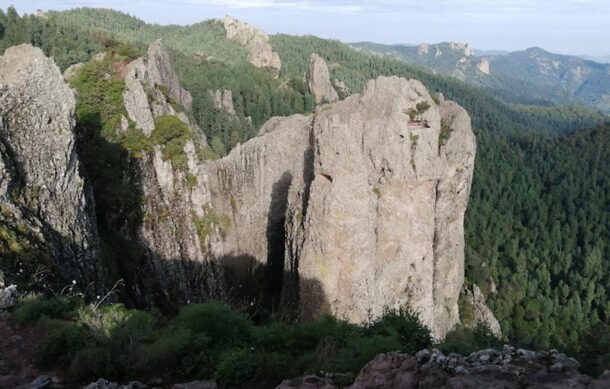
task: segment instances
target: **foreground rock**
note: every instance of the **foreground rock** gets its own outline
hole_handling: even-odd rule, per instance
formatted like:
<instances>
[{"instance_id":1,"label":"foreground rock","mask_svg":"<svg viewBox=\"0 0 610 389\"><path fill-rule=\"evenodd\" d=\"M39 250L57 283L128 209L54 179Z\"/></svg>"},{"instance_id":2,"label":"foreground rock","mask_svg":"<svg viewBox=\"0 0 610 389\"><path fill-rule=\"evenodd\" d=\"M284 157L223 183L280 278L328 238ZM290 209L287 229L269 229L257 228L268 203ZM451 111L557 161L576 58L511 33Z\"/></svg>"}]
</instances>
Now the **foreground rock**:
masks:
<instances>
[{"instance_id":1,"label":"foreground rock","mask_svg":"<svg viewBox=\"0 0 610 389\"><path fill-rule=\"evenodd\" d=\"M260 68L269 68L279 72L281 68L281 63L279 55L273 50L270 44L268 35L263 31L253 26L235 19L227 15L222 21L228 39L235 41L249 49L248 60L254 66Z\"/></svg>"},{"instance_id":2,"label":"foreground rock","mask_svg":"<svg viewBox=\"0 0 610 389\"><path fill-rule=\"evenodd\" d=\"M326 102L332 102L337 101L339 97L331 82L329 70L326 63L323 58L313 52L310 59L309 66L308 82L309 88L317 103Z\"/></svg>"},{"instance_id":3,"label":"foreground rock","mask_svg":"<svg viewBox=\"0 0 610 389\"><path fill-rule=\"evenodd\" d=\"M387 389L391 388L412 389L461 389L465 388L478 389L521 389L525 388L548 389L564 388L583 389L601 389L610 387L610 371L606 372L596 379L578 372L579 364L575 360L555 351L547 352L539 352L504 346L503 350L488 349L476 352L467 357L457 354L446 355L437 350L423 350L414 355L395 353L380 354L363 368L350 389ZM301 378L284 381L277 389L299 389L320 388L329 389L338 388L330 380L318 377L306 376Z\"/></svg>"},{"instance_id":4,"label":"foreground rock","mask_svg":"<svg viewBox=\"0 0 610 389\"><path fill-rule=\"evenodd\" d=\"M506 388L549 388L610 388L610 374L601 375L597 380L576 371L579 366L575 360L555 351L547 352L538 352L505 346L501 351L490 349L476 352L467 357L455 354L445 355L437 350L430 351L424 350L413 356L397 353L381 354L365 366L351 388L355 389L392 388L456 388Z\"/></svg>"},{"instance_id":5,"label":"foreground rock","mask_svg":"<svg viewBox=\"0 0 610 389\"><path fill-rule=\"evenodd\" d=\"M7 49L0 59L0 200L0 225L4 226L15 239L0 251L0 255L12 263L4 270L7 281L31 265L53 267L57 285L61 286L74 283L84 287L90 284L89 291L100 292L104 287L106 273L97 257L99 247L92 198L79 171L79 162L75 148L74 125L75 98L52 59L46 58L41 50L26 44ZM25 246L36 246L46 254L35 256L39 263L15 263L16 253L31 249Z\"/></svg>"},{"instance_id":6,"label":"foreground rock","mask_svg":"<svg viewBox=\"0 0 610 389\"><path fill-rule=\"evenodd\" d=\"M260 136L236 148L225 158L204 165L212 206L217 214L227 216L232 225L211 245L214 257L225 263L236 264L247 279L261 263L283 280L283 301L294 301L307 318L327 313L359 323L382 314L384 309L409 305L438 338L459 322L457 302L463 281L464 252L463 219L468 199L476 146L468 114L455 103L446 101L436 105L421 83L392 77L382 77L369 82L364 92L320 109L313 115L271 119L260 131ZM412 121L406 113L422 101L431 105L420 120ZM449 140L441 137L441 120L451 130Z\"/></svg>"}]
</instances>

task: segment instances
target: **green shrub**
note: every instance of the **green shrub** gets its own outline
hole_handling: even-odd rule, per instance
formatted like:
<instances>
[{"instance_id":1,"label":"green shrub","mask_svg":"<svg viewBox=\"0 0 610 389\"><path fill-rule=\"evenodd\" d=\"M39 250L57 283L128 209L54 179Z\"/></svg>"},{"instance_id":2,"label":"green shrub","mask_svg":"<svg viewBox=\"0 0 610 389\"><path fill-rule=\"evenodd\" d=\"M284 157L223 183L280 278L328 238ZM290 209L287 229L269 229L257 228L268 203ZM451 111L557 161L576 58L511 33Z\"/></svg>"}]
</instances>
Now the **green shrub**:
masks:
<instances>
[{"instance_id":1,"label":"green shrub","mask_svg":"<svg viewBox=\"0 0 610 389\"><path fill-rule=\"evenodd\" d=\"M232 345L241 345L251 338L252 330L252 324L249 319L238 313L222 303L211 302L203 304L194 304L183 307L176 318L176 322L179 327L188 328L193 334L205 334L210 340L212 346L221 345L227 346Z\"/></svg>"},{"instance_id":2,"label":"green shrub","mask_svg":"<svg viewBox=\"0 0 610 389\"><path fill-rule=\"evenodd\" d=\"M59 367L65 367L70 365L75 355L80 351L94 344L94 338L90 330L84 326L67 323L56 325L47 338L43 340L38 349L35 359L36 364L39 368L48 369Z\"/></svg>"},{"instance_id":3,"label":"green shrub","mask_svg":"<svg viewBox=\"0 0 610 389\"><path fill-rule=\"evenodd\" d=\"M327 365L323 367L324 371L341 372L350 372L356 374L361 370L364 365L370 361L376 356L381 353L392 351L397 351L401 349L402 345L397 336L395 335L374 335L370 336L356 337L348 341L346 347L342 348L337 351L336 356Z\"/></svg>"},{"instance_id":4,"label":"green shrub","mask_svg":"<svg viewBox=\"0 0 610 389\"><path fill-rule=\"evenodd\" d=\"M19 323L33 323L38 321L41 317L45 317L57 319L68 319L75 316L78 308L82 305L82 301L80 298L72 297L56 297L47 299L40 297L35 297L35 298L22 301L21 305L14 311L14 316Z\"/></svg>"},{"instance_id":5,"label":"green shrub","mask_svg":"<svg viewBox=\"0 0 610 389\"><path fill-rule=\"evenodd\" d=\"M439 148L447 143L450 138L453 131L453 130L447 122L443 120L441 120L441 130L439 134Z\"/></svg>"},{"instance_id":6,"label":"green shrub","mask_svg":"<svg viewBox=\"0 0 610 389\"><path fill-rule=\"evenodd\" d=\"M197 186L198 185L198 181L196 176L191 173L186 173L186 177L187 185L189 188L193 188Z\"/></svg>"},{"instance_id":7,"label":"green shrub","mask_svg":"<svg viewBox=\"0 0 610 389\"><path fill-rule=\"evenodd\" d=\"M252 351L244 349L228 351L222 354L219 359L215 374L215 379L220 385L228 387L245 383L253 379L256 373L258 367L256 357Z\"/></svg>"},{"instance_id":8,"label":"green shrub","mask_svg":"<svg viewBox=\"0 0 610 389\"><path fill-rule=\"evenodd\" d=\"M225 234L229 232L231 228L231 221L229 217L224 214L220 214L216 213L213 209L207 207L205 214L203 218L194 218L194 222L201 242L204 242L208 236L209 236L213 233L215 228L218 227L221 234Z\"/></svg>"},{"instance_id":9,"label":"green shrub","mask_svg":"<svg viewBox=\"0 0 610 389\"><path fill-rule=\"evenodd\" d=\"M401 350L405 352L412 353L428 347L432 344L432 340L430 330L420 322L419 318L408 309L404 308L392 310L386 311L381 317L373 321L368 327L367 332L373 335L395 336L399 342Z\"/></svg>"},{"instance_id":10,"label":"green shrub","mask_svg":"<svg viewBox=\"0 0 610 389\"><path fill-rule=\"evenodd\" d=\"M478 324L475 328L468 328L461 326L448 333L444 341L437 345L439 349L447 353L457 353L463 355L468 355L475 351L490 348L498 348L502 347L503 343L502 339L498 338L490 331L488 327L482 324Z\"/></svg>"},{"instance_id":11,"label":"green shrub","mask_svg":"<svg viewBox=\"0 0 610 389\"><path fill-rule=\"evenodd\" d=\"M183 148L186 142L191 139L191 135L188 126L175 116L171 115L165 115L155 119L155 128L151 135L151 141L155 144L163 146L163 155L164 159L171 161L172 165L175 169L185 170L187 166L187 158Z\"/></svg>"},{"instance_id":12,"label":"green shrub","mask_svg":"<svg viewBox=\"0 0 610 389\"><path fill-rule=\"evenodd\" d=\"M81 380L94 379L98 377L108 377L113 376L108 374L112 369L111 361L108 360L108 350L102 347L93 347L79 350L72 359L68 373L74 379L81 381Z\"/></svg>"}]
</instances>

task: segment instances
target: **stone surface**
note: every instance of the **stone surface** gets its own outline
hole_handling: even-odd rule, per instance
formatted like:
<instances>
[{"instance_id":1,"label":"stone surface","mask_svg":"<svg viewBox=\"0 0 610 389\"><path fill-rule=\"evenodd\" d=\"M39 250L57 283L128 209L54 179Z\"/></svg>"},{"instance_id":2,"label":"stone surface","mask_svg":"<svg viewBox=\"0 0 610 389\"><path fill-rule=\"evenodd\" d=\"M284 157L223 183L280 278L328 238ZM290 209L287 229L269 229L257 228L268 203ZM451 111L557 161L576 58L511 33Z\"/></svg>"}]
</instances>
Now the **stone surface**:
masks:
<instances>
[{"instance_id":1,"label":"stone surface","mask_svg":"<svg viewBox=\"0 0 610 389\"><path fill-rule=\"evenodd\" d=\"M225 158L203 165L213 211L230 219L231 229L210 238L212 256L225 265L232 264L245 274L252 274L260 264L285 275L283 301L298 300L303 314L310 318L327 312L354 322L361 322L380 315L384 309L408 305L416 311L437 337L441 337L458 322L457 302L463 281L463 217L467 202L476 146L467 113L456 104L445 100L437 107L420 82L382 77L369 83L364 93L321 108L312 116L295 115L287 118L273 118L261 128L259 136L236 148ZM432 105L420 123L411 123L405 111L426 100ZM441 117L454 130L446 145L439 145Z\"/></svg>"},{"instance_id":2,"label":"stone surface","mask_svg":"<svg viewBox=\"0 0 610 389\"><path fill-rule=\"evenodd\" d=\"M165 87L169 96L184 107L185 109L190 110L192 106L192 97L190 93L181 87L178 77L172 66L167 47L159 39L148 46L148 72L150 80L153 84Z\"/></svg>"},{"instance_id":3,"label":"stone surface","mask_svg":"<svg viewBox=\"0 0 610 389\"><path fill-rule=\"evenodd\" d=\"M216 383L212 381L192 381L192 382L176 384L172 386L172 389L217 389L218 387Z\"/></svg>"},{"instance_id":4,"label":"stone surface","mask_svg":"<svg viewBox=\"0 0 610 389\"><path fill-rule=\"evenodd\" d=\"M10 285L6 288L2 285L0 285L0 310L5 309L11 308L17 305L17 301L19 296L16 285Z\"/></svg>"},{"instance_id":5,"label":"stone surface","mask_svg":"<svg viewBox=\"0 0 610 389\"><path fill-rule=\"evenodd\" d=\"M213 100L215 108L222 110L226 112L231 115L237 115L233 103L233 98L231 90L217 90L215 91L211 91L209 92Z\"/></svg>"},{"instance_id":6,"label":"stone surface","mask_svg":"<svg viewBox=\"0 0 610 389\"><path fill-rule=\"evenodd\" d=\"M248 61L256 67L263 68L269 68L278 71L281 69L281 61L279 55L274 51L269 43L269 37L265 32L255 27L231 17L227 16L221 21L225 29L227 38L234 41L244 46L250 50L248 56Z\"/></svg>"},{"instance_id":7,"label":"stone surface","mask_svg":"<svg viewBox=\"0 0 610 389\"><path fill-rule=\"evenodd\" d=\"M501 388L574 388L579 389L604 387L609 381L603 375L595 380L577 371L578 365L576 361L556 351L546 352L538 352L526 350L519 350L506 345L502 351L492 349L478 351L466 357L456 354L445 355L437 350L423 350L412 356L407 354L395 353L381 354L363 368L351 389L398 388L445 388L449 389L468 388L486 388L490 389ZM564 367L559 371L552 367L560 363Z\"/></svg>"},{"instance_id":8,"label":"stone surface","mask_svg":"<svg viewBox=\"0 0 610 389\"><path fill-rule=\"evenodd\" d=\"M380 315L384 309L409 305L437 337L441 337L458 322L457 301L463 280L463 219L468 199L476 146L467 113L455 103L446 101L436 106L421 83L392 77L381 77L368 83L362 96L355 95L317 112L313 122L313 181L291 186L288 209L286 268L309 282L300 285L300 307L306 317L329 313L354 322L362 322ZM423 100L432 104L419 123L411 123L406 112ZM441 117L452 129L452 134L446 145L439 145Z\"/></svg>"},{"instance_id":9,"label":"stone surface","mask_svg":"<svg viewBox=\"0 0 610 389\"><path fill-rule=\"evenodd\" d=\"M330 379L320 377L313 375L309 375L294 379L286 380L276 387L276 389L335 389L337 388Z\"/></svg>"},{"instance_id":10,"label":"stone surface","mask_svg":"<svg viewBox=\"0 0 610 389\"><path fill-rule=\"evenodd\" d=\"M474 313L474 321L473 325L482 324L486 326L495 336L501 336L501 328L499 323L492 311L487 306L485 297L476 284L473 284L472 286L464 291L466 301L473 307Z\"/></svg>"},{"instance_id":11,"label":"stone surface","mask_svg":"<svg viewBox=\"0 0 610 389\"><path fill-rule=\"evenodd\" d=\"M478 62L477 64L477 68L483 73L487 75L491 74L490 73L490 64L489 59L485 58L481 58Z\"/></svg>"},{"instance_id":12,"label":"stone surface","mask_svg":"<svg viewBox=\"0 0 610 389\"><path fill-rule=\"evenodd\" d=\"M83 63L77 63L72 65L71 65L64 71L63 76L66 81L68 81L73 78L84 65Z\"/></svg>"},{"instance_id":13,"label":"stone surface","mask_svg":"<svg viewBox=\"0 0 610 389\"><path fill-rule=\"evenodd\" d=\"M309 66L308 83L310 91L315 99L316 103L337 101L339 97L331 82L330 75L327 65L324 59L317 54L313 53L310 58Z\"/></svg>"},{"instance_id":14,"label":"stone surface","mask_svg":"<svg viewBox=\"0 0 610 389\"><path fill-rule=\"evenodd\" d=\"M63 285L76 281L78 286L86 286L91 283L89 290L94 292L104 289L105 271L96 258L99 246L93 208L93 200L79 172L79 161L75 151L74 121L75 98L53 60L45 57L42 51L29 45L22 45L8 48L0 59L0 192L0 201L3 211L0 216L1 223L27 235L29 241L44 247L56 269L55 274Z\"/></svg>"}]
</instances>

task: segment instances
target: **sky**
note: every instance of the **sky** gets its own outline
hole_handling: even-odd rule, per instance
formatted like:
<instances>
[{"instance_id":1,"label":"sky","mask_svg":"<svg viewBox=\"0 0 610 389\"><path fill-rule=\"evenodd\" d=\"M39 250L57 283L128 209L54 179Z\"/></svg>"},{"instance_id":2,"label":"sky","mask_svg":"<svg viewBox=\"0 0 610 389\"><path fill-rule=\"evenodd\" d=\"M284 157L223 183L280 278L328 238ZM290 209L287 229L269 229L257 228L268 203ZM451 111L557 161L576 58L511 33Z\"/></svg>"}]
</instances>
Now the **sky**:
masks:
<instances>
[{"instance_id":1,"label":"sky","mask_svg":"<svg viewBox=\"0 0 610 389\"><path fill-rule=\"evenodd\" d=\"M269 33L308 34L350 42L369 41L384 43L432 43L444 41L468 42L476 49L519 50L534 46L541 47L553 52L578 55L610 55L610 0L383 0L375 1L353 0L0 0L0 9L14 5L20 13L32 13L38 10L62 10L81 6L111 8L125 12L152 23L169 24L189 24L203 20L230 15L262 28Z\"/></svg>"}]
</instances>

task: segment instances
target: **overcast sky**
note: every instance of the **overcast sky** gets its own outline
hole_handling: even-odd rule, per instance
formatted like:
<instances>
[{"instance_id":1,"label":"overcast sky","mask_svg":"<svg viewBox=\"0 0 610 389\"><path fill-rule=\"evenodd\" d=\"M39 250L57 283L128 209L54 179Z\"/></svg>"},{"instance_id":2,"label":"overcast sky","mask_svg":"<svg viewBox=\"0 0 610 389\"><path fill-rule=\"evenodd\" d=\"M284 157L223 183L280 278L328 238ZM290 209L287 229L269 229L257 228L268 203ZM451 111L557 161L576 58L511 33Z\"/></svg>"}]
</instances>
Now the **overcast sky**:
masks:
<instances>
[{"instance_id":1,"label":"overcast sky","mask_svg":"<svg viewBox=\"0 0 610 389\"><path fill-rule=\"evenodd\" d=\"M61 10L80 6L112 8L123 11L149 22L165 24L187 24L228 14L258 26L270 33L309 34L350 42L366 40L387 43L415 43L449 41L470 42L475 48L516 50L536 46L559 53L601 55L610 55L610 0L383 0L375 1L353 0L0 0L0 5L4 10L13 3L20 13L30 13L40 9Z\"/></svg>"}]
</instances>

